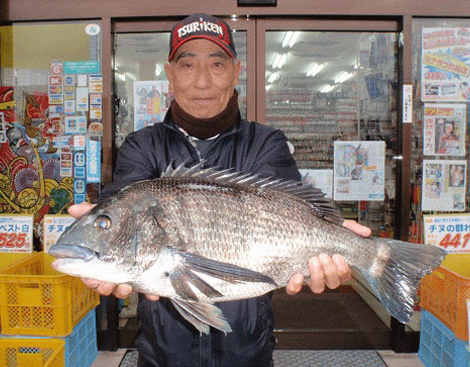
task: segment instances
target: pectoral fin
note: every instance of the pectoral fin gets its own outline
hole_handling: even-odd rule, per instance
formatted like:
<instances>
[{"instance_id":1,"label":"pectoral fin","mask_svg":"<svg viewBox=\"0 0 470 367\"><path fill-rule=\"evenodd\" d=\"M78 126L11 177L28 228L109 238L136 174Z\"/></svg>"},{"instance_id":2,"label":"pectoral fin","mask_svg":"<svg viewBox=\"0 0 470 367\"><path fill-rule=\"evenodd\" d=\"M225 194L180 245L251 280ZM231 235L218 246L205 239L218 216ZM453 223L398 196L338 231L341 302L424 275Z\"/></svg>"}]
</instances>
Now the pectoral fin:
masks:
<instances>
[{"instance_id":1,"label":"pectoral fin","mask_svg":"<svg viewBox=\"0 0 470 367\"><path fill-rule=\"evenodd\" d=\"M196 301L198 300L197 296L191 288L190 284L194 285L195 287L205 295L210 298L217 297L222 297L223 295L209 284L202 279L187 266L183 265L173 270L173 271L169 278L172 285L178 295L187 300Z\"/></svg>"},{"instance_id":2,"label":"pectoral fin","mask_svg":"<svg viewBox=\"0 0 470 367\"><path fill-rule=\"evenodd\" d=\"M256 282L272 284L277 287L276 282L270 277L262 273L227 263L212 260L202 256L180 251L177 253L184 258L185 264L191 268L195 272L203 273L228 282Z\"/></svg>"},{"instance_id":3,"label":"pectoral fin","mask_svg":"<svg viewBox=\"0 0 470 367\"><path fill-rule=\"evenodd\" d=\"M198 302L188 302L171 298L170 299L175 307L182 316L193 325L202 333L209 334L211 326L226 333L233 331L224 317L221 310L217 307L211 304Z\"/></svg>"}]
</instances>

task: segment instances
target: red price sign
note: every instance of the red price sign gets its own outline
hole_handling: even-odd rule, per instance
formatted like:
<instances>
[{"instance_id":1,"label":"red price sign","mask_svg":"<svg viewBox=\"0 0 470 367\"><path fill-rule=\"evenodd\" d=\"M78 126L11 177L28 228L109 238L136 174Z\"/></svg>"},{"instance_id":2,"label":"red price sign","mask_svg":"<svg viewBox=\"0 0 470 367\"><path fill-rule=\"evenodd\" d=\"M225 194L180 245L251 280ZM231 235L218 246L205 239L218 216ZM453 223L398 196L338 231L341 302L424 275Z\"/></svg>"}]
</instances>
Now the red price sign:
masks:
<instances>
[{"instance_id":1,"label":"red price sign","mask_svg":"<svg viewBox=\"0 0 470 367\"><path fill-rule=\"evenodd\" d=\"M32 252L33 230L33 216L29 215L18 215L12 214L10 215L0 215L0 253L19 253Z\"/></svg>"},{"instance_id":2,"label":"red price sign","mask_svg":"<svg viewBox=\"0 0 470 367\"><path fill-rule=\"evenodd\" d=\"M423 218L424 225L425 243L427 244L441 247L447 251L447 253L470 253L470 213L463 213L461 214L435 215L425 215Z\"/></svg>"},{"instance_id":3,"label":"red price sign","mask_svg":"<svg viewBox=\"0 0 470 367\"><path fill-rule=\"evenodd\" d=\"M470 238L470 233L466 233L463 237L460 233L456 234L453 236L449 233L444 236L440 242L440 246L447 249L449 247L465 249L467 246L468 242Z\"/></svg>"},{"instance_id":4,"label":"red price sign","mask_svg":"<svg viewBox=\"0 0 470 367\"><path fill-rule=\"evenodd\" d=\"M31 246L27 242L27 233L11 233L1 232L0 235L0 248L20 248L27 247Z\"/></svg>"}]
</instances>

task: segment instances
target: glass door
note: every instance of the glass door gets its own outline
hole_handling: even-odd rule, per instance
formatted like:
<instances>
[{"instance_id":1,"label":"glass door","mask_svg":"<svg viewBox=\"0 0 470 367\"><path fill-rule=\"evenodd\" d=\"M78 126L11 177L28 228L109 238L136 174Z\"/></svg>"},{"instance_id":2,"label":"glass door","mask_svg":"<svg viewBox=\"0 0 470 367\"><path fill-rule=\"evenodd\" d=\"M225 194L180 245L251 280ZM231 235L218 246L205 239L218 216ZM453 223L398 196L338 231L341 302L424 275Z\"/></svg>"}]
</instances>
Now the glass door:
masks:
<instances>
[{"instance_id":1,"label":"glass door","mask_svg":"<svg viewBox=\"0 0 470 367\"><path fill-rule=\"evenodd\" d=\"M399 148L398 144L397 107L399 78L398 69L399 35L396 22L312 21L267 21L260 21L257 30L258 90L257 120L280 129L287 135L291 150L304 180L323 190L341 209L345 218L353 219L371 228L376 236L393 237L395 228L396 164ZM279 346L286 348L315 348L347 347L354 338L356 347L367 348L387 347L391 319L359 280L336 291L318 295L307 292L297 300L279 291L274 298ZM295 310L304 301L303 308L311 316L299 315L299 321L287 310L289 302ZM345 335L346 330L352 333L351 340L328 336L326 329L337 335ZM299 337L295 338L287 337L293 333Z\"/></svg>"}]
</instances>

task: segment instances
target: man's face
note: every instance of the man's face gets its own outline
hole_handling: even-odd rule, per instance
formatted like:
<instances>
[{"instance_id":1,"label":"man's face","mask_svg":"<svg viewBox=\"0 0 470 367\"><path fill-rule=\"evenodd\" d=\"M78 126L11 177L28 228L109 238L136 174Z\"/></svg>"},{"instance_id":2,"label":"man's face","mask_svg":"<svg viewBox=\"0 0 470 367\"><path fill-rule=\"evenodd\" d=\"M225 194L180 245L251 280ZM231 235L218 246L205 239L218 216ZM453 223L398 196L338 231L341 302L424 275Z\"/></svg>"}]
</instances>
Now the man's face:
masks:
<instances>
[{"instance_id":1,"label":"man's face","mask_svg":"<svg viewBox=\"0 0 470 367\"><path fill-rule=\"evenodd\" d=\"M234 87L239 83L240 61L232 59L220 46L208 40L202 39L195 39L185 43L177 50L170 63L165 64L165 71L177 102L184 111L197 118L211 118L223 111L233 95Z\"/></svg>"}]
</instances>

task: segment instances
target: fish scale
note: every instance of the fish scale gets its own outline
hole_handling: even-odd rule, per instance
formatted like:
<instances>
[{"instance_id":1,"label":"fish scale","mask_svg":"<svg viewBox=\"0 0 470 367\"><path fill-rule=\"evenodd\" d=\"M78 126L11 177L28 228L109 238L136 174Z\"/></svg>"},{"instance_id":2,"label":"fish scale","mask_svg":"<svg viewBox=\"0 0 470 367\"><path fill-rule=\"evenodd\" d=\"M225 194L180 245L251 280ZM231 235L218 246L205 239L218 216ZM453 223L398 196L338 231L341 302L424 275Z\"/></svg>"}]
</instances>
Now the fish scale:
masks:
<instances>
[{"instance_id":1,"label":"fish scale","mask_svg":"<svg viewBox=\"0 0 470 367\"><path fill-rule=\"evenodd\" d=\"M308 259L321 253L342 255L348 264L362 274L388 312L400 322L408 322L413 314L419 280L439 265L446 253L440 248L388 239L362 237L342 226L343 220L338 210L321 191L305 184L290 181L286 182L211 168L203 169L201 164L188 169L183 166L168 169L159 179L137 182L122 189L116 194L97 205L90 213L79 219L64 232L49 252L58 258L52 265L58 270L72 275L116 283L127 283L140 292L169 297L182 316L200 332L209 334L210 326L229 333L232 329L215 303L258 296L277 288L285 286L294 274L299 273L308 276Z\"/></svg>"}]
</instances>

